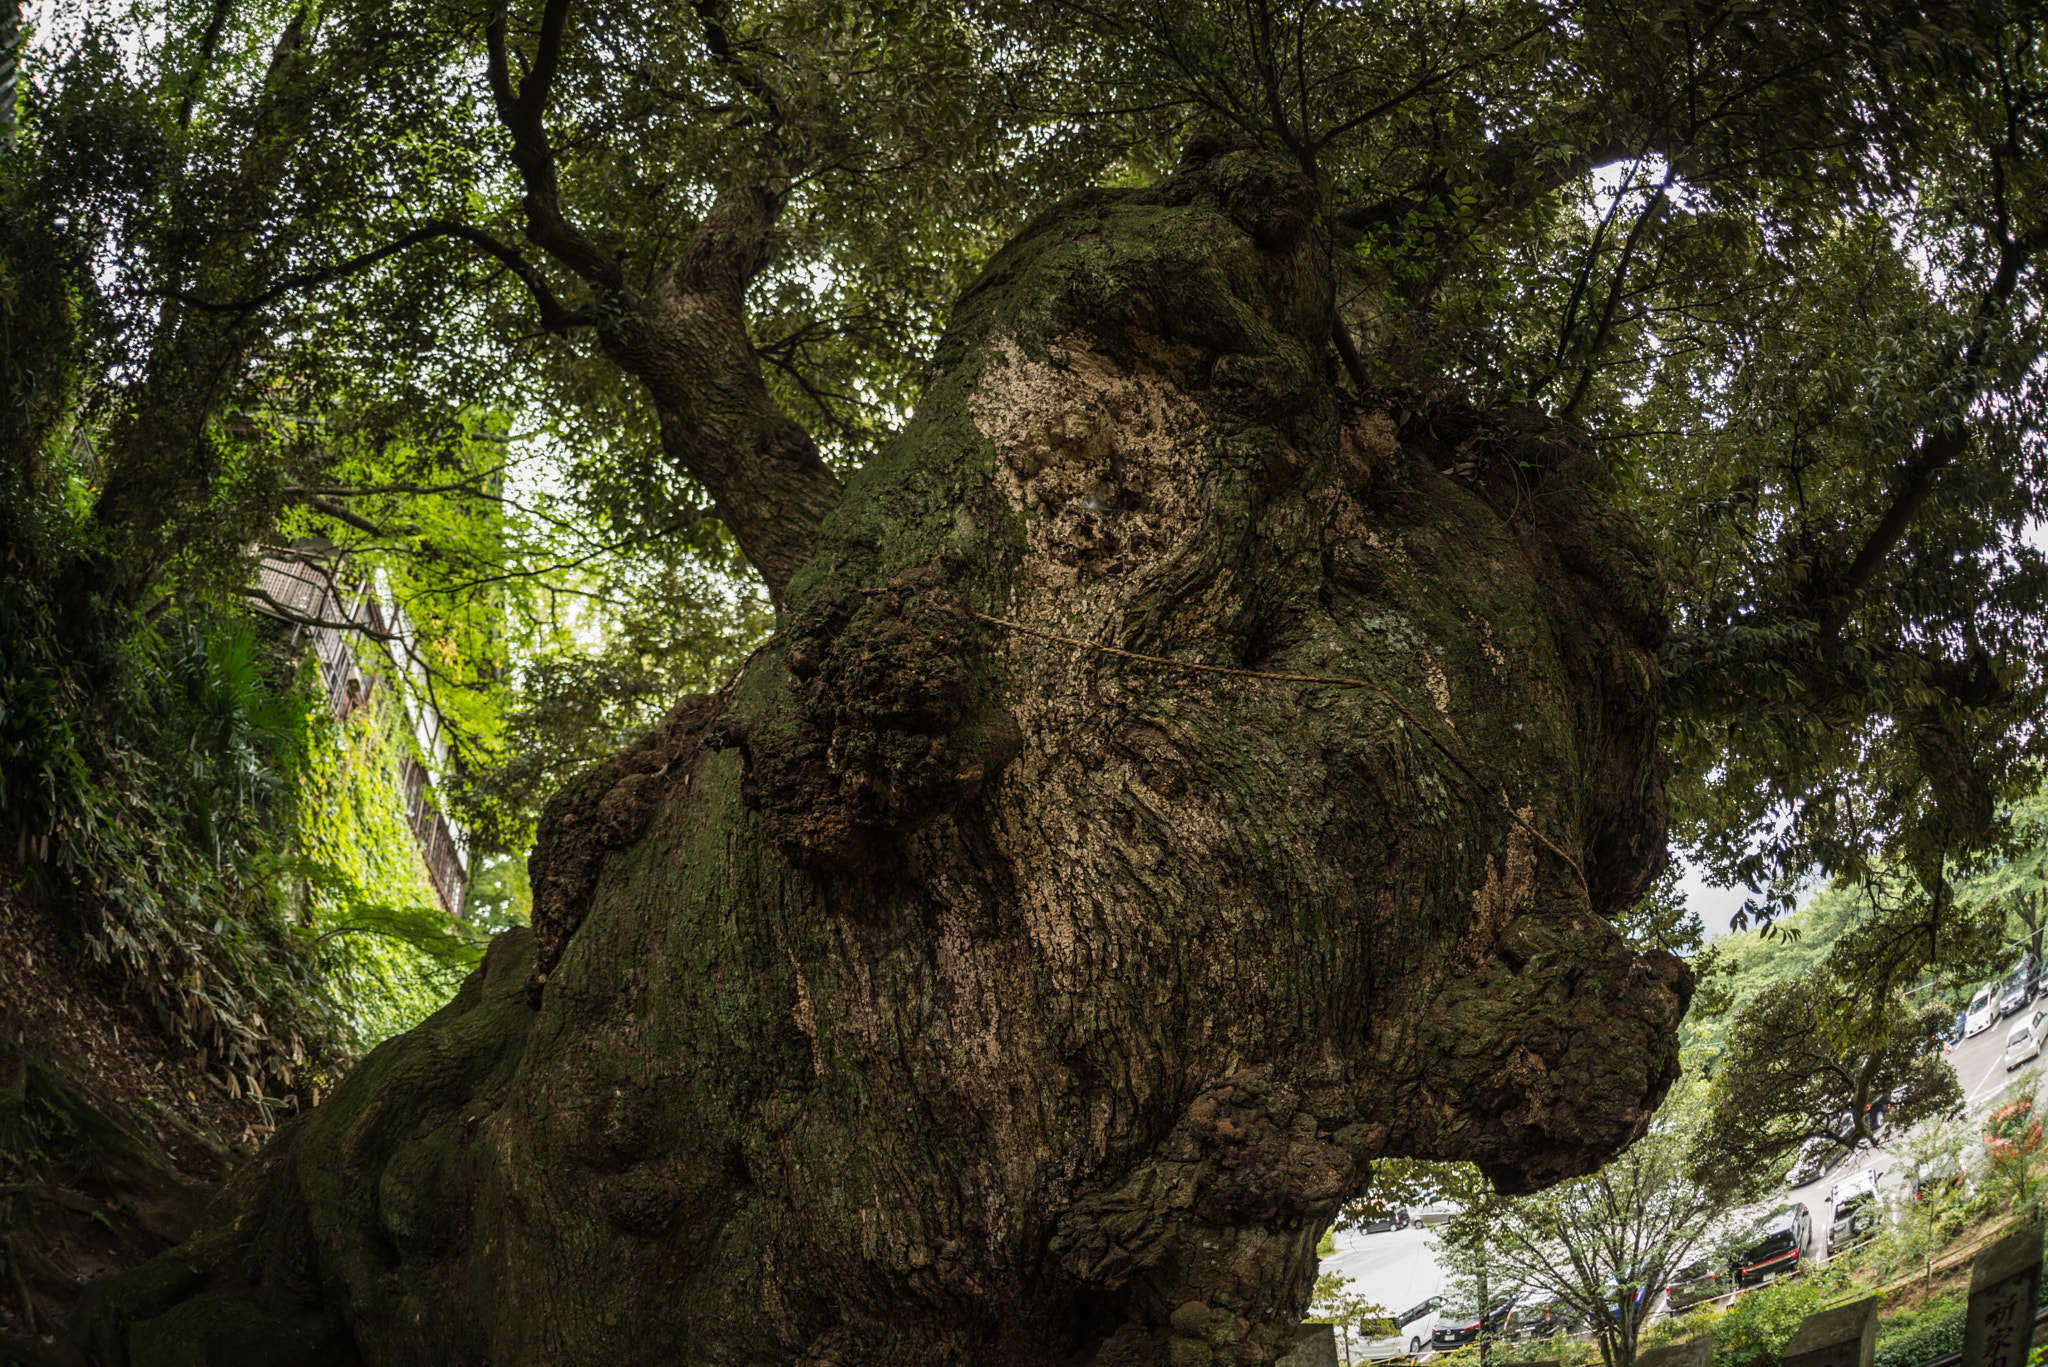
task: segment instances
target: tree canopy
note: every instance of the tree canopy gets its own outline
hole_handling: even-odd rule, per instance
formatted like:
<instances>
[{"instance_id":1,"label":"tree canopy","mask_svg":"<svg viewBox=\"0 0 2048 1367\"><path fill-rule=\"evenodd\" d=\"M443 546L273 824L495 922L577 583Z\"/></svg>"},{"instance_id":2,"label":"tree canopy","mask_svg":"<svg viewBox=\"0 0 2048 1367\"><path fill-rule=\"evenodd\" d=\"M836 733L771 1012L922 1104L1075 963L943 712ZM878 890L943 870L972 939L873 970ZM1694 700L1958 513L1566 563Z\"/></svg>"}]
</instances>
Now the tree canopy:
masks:
<instances>
[{"instance_id":1,"label":"tree canopy","mask_svg":"<svg viewBox=\"0 0 2048 1367\"><path fill-rule=\"evenodd\" d=\"M1760 889L1759 915L1778 912L1801 876L1905 869L1857 942L1855 977L1879 989L1982 951L1986 923L1952 901L1945 879L2003 838L2003 806L2033 783L2042 563L2025 530L2040 513L2038 253L2045 243L2037 16L2026 4L1897 4L1199 4L634 6L220 4L54 10L29 58L12 221L67 267L74 329L63 401L106 467L93 503L125 596L229 562L287 507L299 526L368 539L442 576L448 602L482 576L409 513L402 536L364 500L449 481L447 449L487 413L509 413L582 542L610 548L626 598L740 552L777 592L808 544L772 530L789 499L821 511L906 414L951 297L1016 225L1078 186L1155 178L1195 133L1245 138L1281 151L1314 180L1344 323L1332 340L1350 383L1427 429L1448 400L1545 410L1595 443L1619 503L1657 535L1677 619L1662 659L1677 836L1711 873ZM610 685L687 645L673 630L601 675ZM232 413L300 413L253 432ZM483 725L473 738L480 773L498 739ZM773 478L744 470L736 452L766 453Z\"/></svg>"}]
</instances>

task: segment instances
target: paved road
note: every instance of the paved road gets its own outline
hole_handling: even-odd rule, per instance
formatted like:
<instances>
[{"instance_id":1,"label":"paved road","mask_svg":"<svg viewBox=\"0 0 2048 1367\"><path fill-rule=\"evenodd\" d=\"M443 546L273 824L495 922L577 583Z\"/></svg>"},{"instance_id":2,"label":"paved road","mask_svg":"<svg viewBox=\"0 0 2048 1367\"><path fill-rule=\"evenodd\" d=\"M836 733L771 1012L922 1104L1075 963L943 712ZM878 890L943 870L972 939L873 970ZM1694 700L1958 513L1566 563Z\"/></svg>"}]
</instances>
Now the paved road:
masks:
<instances>
[{"instance_id":1,"label":"paved road","mask_svg":"<svg viewBox=\"0 0 2048 1367\"><path fill-rule=\"evenodd\" d=\"M1350 1292L1361 1295L1397 1314L1442 1291L1444 1275L1437 1261L1432 1231L1415 1225L1405 1230L1371 1234L1338 1232L1336 1253L1320 1261L1319 1273L1337 1272L1351 1280Z\"/></svg>"},{"instance_id":2,"label":"paved road","mask_svg":"<svg viewBox=\"0 0 2048 1367\"><path fill-rule=\"evenodd\" d=\"M1413 1226L1407 1230L1374 1234L1338 1233L1336 1253L1322 1260L1319 1271L1340 1273L1351 1281L1347 1289L1397 1313L1443 1291L1446 1276L1437 1260L1432 1230ZM2020 1016L1998 1022L1977 1037L1959 1042L1948 1058L1957 1073L1971 1119L1976 1121L2001 1097L2012 1076L2003 1067L2003 1046L2007 1035ZM1861 1154L1823 1178L1787 1193L1789 1198L1809 1204L1822 1240L1830 1216L1828 1201L1833 1186L1867 1166L1876 1166L1883 1175L1879 1185L1888 1191L1903 1184L1909 1177L1902 1135L1887 1135L1887 1144L1867 1154ZM2047 996L2029 1011L2048 1006Z\"/></svg>"}]
</instances>

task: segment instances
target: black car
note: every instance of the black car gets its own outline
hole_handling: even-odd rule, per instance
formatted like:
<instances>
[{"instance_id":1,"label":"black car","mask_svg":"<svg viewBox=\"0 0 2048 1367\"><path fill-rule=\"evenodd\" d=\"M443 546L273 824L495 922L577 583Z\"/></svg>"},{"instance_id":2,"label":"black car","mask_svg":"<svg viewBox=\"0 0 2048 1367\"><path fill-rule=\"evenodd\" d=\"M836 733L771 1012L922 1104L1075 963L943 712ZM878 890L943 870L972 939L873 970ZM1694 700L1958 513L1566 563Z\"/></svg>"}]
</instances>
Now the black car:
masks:
<instances>
[{"instance_id":1,"label":"black car","mask_svg":"<svg viewBox=\"0 0 2048 1367\"><path fill-rule=\"evenodd\" d=\"M1806 1205L1797 1203L1779 1208L1763 1225L1763 1237L1735 1261L1734 1276L1738 1288L1748 1288L1799 1270L1803 1259L1812 1245L1813 1228L1811 1215Z\"/></svg>"},{"instance_id":2,"label":"black car","mask_svg":"<svg viewBox=\"0 0 2048 1367\"><path fill-rule=\"evenodd\" d=\"M1359 1226L1360 1230L1365 1233L1374 1233L1406 1229L1412 1221L1409 1212L1404 1206L1368 1215Z\"/></svg>"},{"instance_id":3,"label":"black car","mask_svg":"<svg viewBox=\"0 0 2048 1367\"><path fill-rule=\"evenodd\" d=\"M1732 1277L1726 1268L1718 1266L1707 1260L1700 1260L1680 1269L1666 1288L1666 1302L1671 1312L1677 1313L1727 1293L1733 1286Z\"/></svg>"},{"instance_id":4,"label":"black car","mask_svg":"<svg viewBox=\"0 0 2048 1367\"><path fill-rule=\"evenodd\" d=\"M2001 987L1997 1009L2000 1017L2013 1015L2032 1002L2039 990L2039 965L2029 956L2022 959L2007 977Z\"/></svg>"},{"instance_id":5,"label":"black car","mask_svg":"<svg viewBox=\"0 0 2048 1367\"><path fill-rule=\"evenodd\" d=\"M1467 1308L1445 1308L1439 1312L1439 1322L1433 1336L1433 1347L1438 1351L1447 1351L1473 1342L1478 1337L1482 1323L1481 1318ZM1512 1296L1498 1301L1487 1310L1484 1317L1484 1324L1489 1337L1505 1335L1516 1318L1517 1300Z\"/></svg>"},{"instance_id":6,"label":"black car","mask_svg":"<svg viewBox=\"0 0 2048 1367\"><path fill-rule=\"evenodd\" d=\"M1572 1328L1575 1318L1569 1306L1539 1294L1518 1305L1514 1312L1509 1337L1517 1339L1548 1339L1567 1332Z\"/></svg>"}]
</instances>

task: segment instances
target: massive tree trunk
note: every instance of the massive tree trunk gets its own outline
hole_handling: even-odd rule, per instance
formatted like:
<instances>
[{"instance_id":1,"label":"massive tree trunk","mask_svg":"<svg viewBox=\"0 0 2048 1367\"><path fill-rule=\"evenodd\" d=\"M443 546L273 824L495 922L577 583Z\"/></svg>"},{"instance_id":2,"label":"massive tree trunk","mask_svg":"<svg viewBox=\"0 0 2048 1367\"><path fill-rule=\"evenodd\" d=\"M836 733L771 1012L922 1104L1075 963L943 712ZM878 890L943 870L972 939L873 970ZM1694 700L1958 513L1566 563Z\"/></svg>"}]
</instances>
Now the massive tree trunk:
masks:
<instances>
[{"instance_id":1,"label":"massive tree trunk","mask_svg":"<svg viewBox=\"0 0 2048 1367\"><path fill-rule=\"evenodd\" d=\"M1289 1343L1310 1291L1317 1239L1381 1154L1473 1159L1514 1191L1589 1170L1636 1138L1670 1082L1690 974L1671 956L1630 952L1607 919L1641 891L1664 857L1657 672L1664 581L1641 533L1599 497L1595 462L1535 416L1354 403L1331 383L1332 283L1307 184L1256 152L1220 151L1151 190L1086 193L1031 224L959 304L912 427L854 483L785 593L785 628L717 695L685 699L661 728L554 799L534 858L535 931L502 935L453 1004L378 1052L231 1182L190 1244L92 1293L76 1328L105 1363L626 1364L1266 1363Z\"/></svg>"}]
</instances>

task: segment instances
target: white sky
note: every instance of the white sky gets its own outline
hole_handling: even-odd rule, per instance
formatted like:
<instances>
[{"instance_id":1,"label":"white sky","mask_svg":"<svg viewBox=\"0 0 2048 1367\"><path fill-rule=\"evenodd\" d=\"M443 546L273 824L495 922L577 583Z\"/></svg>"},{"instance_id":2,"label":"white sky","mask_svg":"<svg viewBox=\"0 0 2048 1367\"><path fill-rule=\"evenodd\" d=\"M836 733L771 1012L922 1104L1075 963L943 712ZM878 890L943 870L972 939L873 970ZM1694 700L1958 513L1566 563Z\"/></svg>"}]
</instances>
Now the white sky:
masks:
<instances>
[{"instance_id":1,"label":"white sky","mask_svg":"<svg viewBox=\"0 0 2048 1367\"><path fill-rule=\"evenodd\" d=\"M1709 940L1729 934L1729 920L1751 895L1741 885L1731 889L1718 888L1708 883L1701 872L1688 865L1674 853L1672 857L1683 869L1681 884L1688 906L1699 913Z\"/></svg>"}]
</instances>

